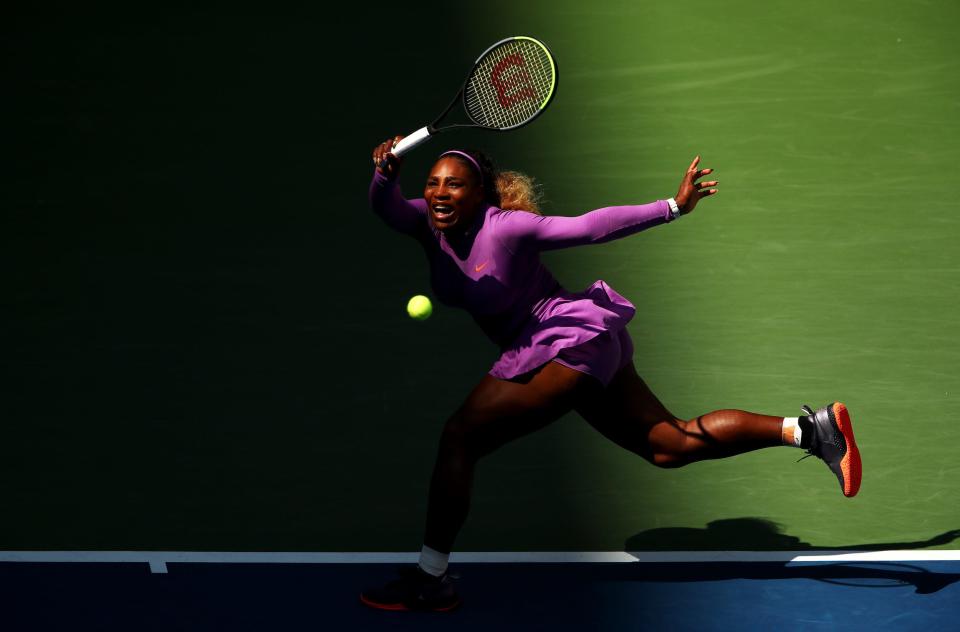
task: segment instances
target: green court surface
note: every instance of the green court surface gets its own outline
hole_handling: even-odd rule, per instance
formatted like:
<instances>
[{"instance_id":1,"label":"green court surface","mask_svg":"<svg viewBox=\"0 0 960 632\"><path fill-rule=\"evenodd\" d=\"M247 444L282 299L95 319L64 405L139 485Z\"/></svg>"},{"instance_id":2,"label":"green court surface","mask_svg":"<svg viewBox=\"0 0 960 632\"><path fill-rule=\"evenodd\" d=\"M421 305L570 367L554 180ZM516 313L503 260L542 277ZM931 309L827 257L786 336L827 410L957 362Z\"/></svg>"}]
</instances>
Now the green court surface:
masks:
<instances>
[{"instance_id":1,"label":"green court surface","mask_svg":"<svg viewBox=\"0 0 960 632\"><path fill-rule=\"evenodd\" d=\"M960 5L953 2L738 2L492 2L482 14L460 5L396 3L260 12L64 11L18 15L1 27L11 93L3 123L14 165L0 174L2 262L6 269L2 477L7 483L0 550L411 551L420 549L430 473L442 424L496 359L496 348L465 314L437 304L429 321L412 321L404 311L409 296L430 293L427 264L415 242L381 223L366 204L374 145L424 125L445 106L477 54L502 36L528 34L545 40L558 58L560 81L554 104L532 126L507 134L465 132L435 139L407 157L401 179L406 197L419 197L431 161L447 147L481 146L502 166L533 174L544 186L548 214L578 215L595 208L670 198L695 154L714 170L721 191L682 220L610 243L545 253L543 259L566 288L578 290L601 278L638 307L630 326L638 372L670 410L685 418L728 407L787 417L839 400L851 410L865 467L861 493L847 500L823 464L781 447L673 470L660 470L609 442L574 414L487 457L477 471L471 515L455 546L464 551L594 551L957 547L952 531L960 528L960 427L956 422L960 270L955 166L960 152L960 64L957 60Z\"/></svg>"}]
</instances>

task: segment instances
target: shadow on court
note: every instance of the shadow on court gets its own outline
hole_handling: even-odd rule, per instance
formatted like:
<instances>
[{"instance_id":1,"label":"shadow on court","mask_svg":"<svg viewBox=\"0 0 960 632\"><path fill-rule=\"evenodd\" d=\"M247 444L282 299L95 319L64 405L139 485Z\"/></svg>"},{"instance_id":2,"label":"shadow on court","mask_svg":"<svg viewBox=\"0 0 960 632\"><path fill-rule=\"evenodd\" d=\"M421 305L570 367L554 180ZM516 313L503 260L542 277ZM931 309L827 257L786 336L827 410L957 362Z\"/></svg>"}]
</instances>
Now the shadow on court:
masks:
<instances>
[{"instance_id":1,"label":"shadow on court","mask_svg":"<svg viewBox=\"0 0 960 632\"><path fill-rule=\"evenodd\" d=\"M782 527L777 523L763 518L745 517L712 521L703 529L680 527L657 528L638 533L625 540L625 551L716 551L720 550L733 551L785 551L828 550L861 551L909 550L947 545L960 537L960 529L948 531L925 540L866 544L853 544L842 546L819 546L804 542L796 537L782 533Z\"/></svg>"},{"instance_id":2,"label":"shadow on court","mask_svg":"<svg viewBox=\"0 0 960 632\"><path fill-rule=\"evenodd\" d=\"M606 579L649 581L652 572L658 581L698 582L737 579L766 580L791 579L808 579L830 583L862 587L891 587L913 585L917 594L928 594L938 591L960 579L960 574L953 572L934 572L921 565L887 561L883 562L796 562L686 563L632 565L619 568L608 567ZM679 527L650 529L632 536L625 543L625 551L655 551L659 550L702 551L880 551L917 549L949 544L960 537L960 530L951 530L925 540L836 546L816 546L781 532L780 524L762 518L747 517L712 521L703 529Z\"/></svg>"},{"instance_id":3,"label":"shadow on court","mask_svg":"<svg viewBox=\"0 0 960 632\"><path fill-rule=\"evenodd\" d=\"M862 588L884 588L913 586L917 594L932 594L960 580L960 570L954 566L949 572L937 572L928 568L932 565L898 562L814 562L806 563L764 562L710 563L689 563L610 565L599 572L598 578L607 581L672 582L713 582L731 580L784 580L803 579Z\"/></svg>"}]
</instances>

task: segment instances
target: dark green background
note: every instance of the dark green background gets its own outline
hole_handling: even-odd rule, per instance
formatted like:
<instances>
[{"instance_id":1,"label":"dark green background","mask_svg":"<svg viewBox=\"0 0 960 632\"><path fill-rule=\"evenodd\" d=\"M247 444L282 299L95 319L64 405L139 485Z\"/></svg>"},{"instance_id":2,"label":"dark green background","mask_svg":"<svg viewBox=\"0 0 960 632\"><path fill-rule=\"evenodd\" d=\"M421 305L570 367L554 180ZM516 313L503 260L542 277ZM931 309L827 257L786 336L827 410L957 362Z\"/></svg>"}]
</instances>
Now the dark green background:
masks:
<instances>
[{"instance_id":1,"label":"dark green background","mask_svg":"<svg viewBox=\"0 0 960 632\"><path fill-rule=\"evenodd\" d=\"M7 164L0 175L4 331L1 549L418 550L421 542L427 488L441 425L496 359L496 349L465 314L439 305L426 323L405 316L406 299L429 290L427 264L415 242L384 225L367 207L371 149L390 135L411 133L445 107L478 52L501 37L524 33L544 39L558 57L561 84L555 102L537 123L513 133L463 132L436 139L407 158L401 185L407 197L419 197L427 168L442 148L480 145L505 167L529 172L545 185L548 214L576 215L603 206L645 202L672 196L687 165L698 152L720 181L721 192L680 222L607 244L546 253L543 258L566 287L579 290L601 277L639 308L631 325L637 370L672 411L686 418L724 407L795 417L801 404L847 403L855 422L866 470L860 496L845 500L825 467L795 450L773 449L671 471L657 469L606 441L574 414L493 454L479 465L471 516L457 543L458 550L621 550L625 548L781 548L906 545L960 527L956 415L958 286L956 177L960 105L956 3L846 2L498 2L482 8L436 3L309 5L285 9L49 7L3 19L3 138ZM763 537L771 523L788 538Z\"/></svg>"}]
</instances>

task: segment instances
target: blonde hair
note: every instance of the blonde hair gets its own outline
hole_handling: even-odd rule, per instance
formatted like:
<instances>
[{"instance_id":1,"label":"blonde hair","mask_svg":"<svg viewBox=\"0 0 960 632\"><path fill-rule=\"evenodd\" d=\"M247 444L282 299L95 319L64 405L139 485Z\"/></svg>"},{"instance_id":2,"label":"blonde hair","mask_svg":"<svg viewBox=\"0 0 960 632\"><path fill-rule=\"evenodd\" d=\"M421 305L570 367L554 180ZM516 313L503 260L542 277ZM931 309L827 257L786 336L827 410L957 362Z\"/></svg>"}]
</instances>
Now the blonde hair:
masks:
<instances>
[{"instance_id":1,"label":"blonde hair","mask_svg":"<svg viewBox=\"0 0 960 632\"><path fill-rule=\"evenodd\" d=\"M540 209L542 186L530 176L516 171L506 170L497 172L496 186L500 199L499 207L505 210L520 210L542 215L542 211Z\"/></svg>"}]
</instances>

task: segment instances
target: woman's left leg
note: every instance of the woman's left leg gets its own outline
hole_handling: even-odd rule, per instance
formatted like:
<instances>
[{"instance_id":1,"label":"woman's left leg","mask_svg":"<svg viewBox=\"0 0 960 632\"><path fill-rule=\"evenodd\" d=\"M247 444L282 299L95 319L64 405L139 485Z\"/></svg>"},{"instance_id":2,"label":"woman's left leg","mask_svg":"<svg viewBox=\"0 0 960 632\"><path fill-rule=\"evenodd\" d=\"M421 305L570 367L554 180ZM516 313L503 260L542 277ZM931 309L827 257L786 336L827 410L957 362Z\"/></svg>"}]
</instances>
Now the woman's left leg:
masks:
<instances>
[{"instance_id":1,"label":"woman's left leg","mask_svg":"<svg viewBox=\"0 0 960 632\"><path fill-rule=\"evenodd\" d=\"M680 419L667 410L637 374L631 360L621 367L604 392L577 406L576 410L588 423L617 444L640 455L659 467L678 467L701 460L721 458L766 447L789 445L805 448L824 462L837 478L842 492L847 497L855 496L859 491L862 475L862 465L849 414L844 403L836 402L814 410L804 406L807 415L795 419L766 415L733 409L718 410L687 420Z\"/></svg>"},{"instance_id":2,"label":"woman's left leg","mask_svg":"<svg viewBox=\"0 0 960 632\"><path fill-rule=\"evenodd\" d=\"M631 360L619 370L604 392L579 405L576 410L586 421L610 440L661 467L678 467L700 460L722 458L766 447L783 445L782 429L784 418L733 409L716 410L688 420L678 418L663 405L637 373Z\"/></svg>"}]
</instances>

